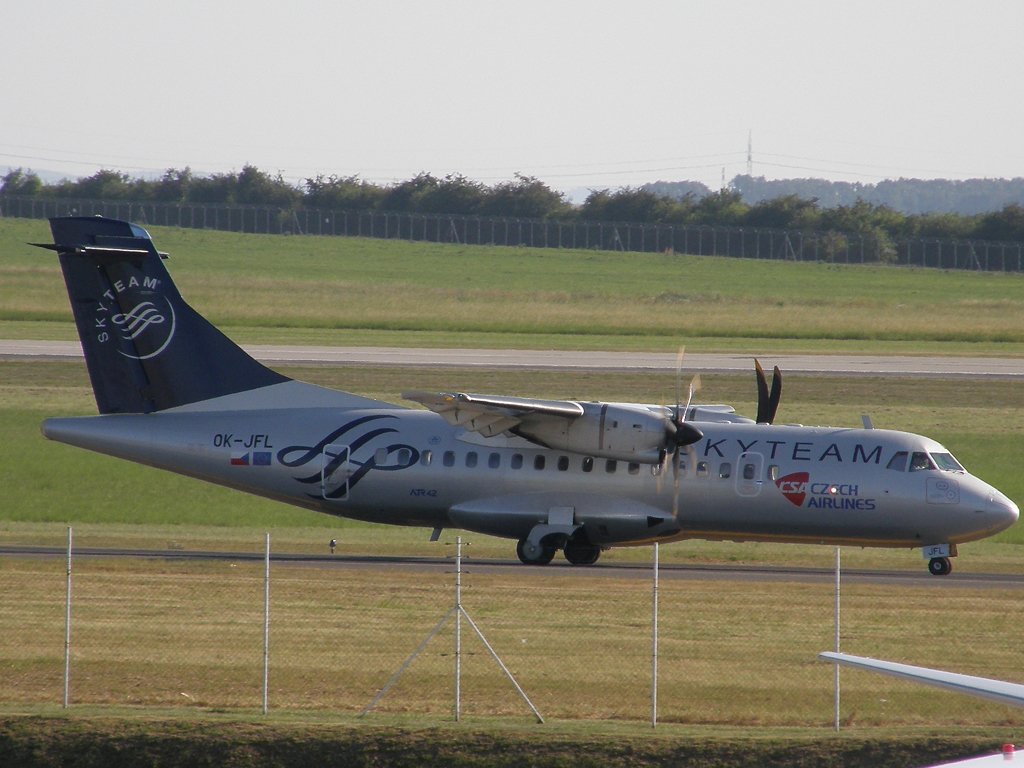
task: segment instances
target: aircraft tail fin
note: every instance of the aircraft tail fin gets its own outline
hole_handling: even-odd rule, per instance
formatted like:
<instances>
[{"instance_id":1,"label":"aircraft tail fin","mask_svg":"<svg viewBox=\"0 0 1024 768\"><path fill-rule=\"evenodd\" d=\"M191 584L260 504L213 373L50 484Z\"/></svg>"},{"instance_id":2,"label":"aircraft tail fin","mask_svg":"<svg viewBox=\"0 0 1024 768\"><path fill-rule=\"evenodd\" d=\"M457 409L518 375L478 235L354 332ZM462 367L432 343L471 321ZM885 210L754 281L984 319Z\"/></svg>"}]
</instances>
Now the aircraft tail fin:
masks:
<instances>
[{"instance_id":1,"label":"aircraft tail fin","mask_svg":"<svg viewBox=\"0 0 1024 768\"><path fill-rule=\"evenodd\" d=\"M178 291L145 229L131 223L98 217L65 217L49 219L55 244L40 245L58 253L96 400L100 413L149 413L291 380L261 365L189 306Z\"/></svg>"}]
</instances>

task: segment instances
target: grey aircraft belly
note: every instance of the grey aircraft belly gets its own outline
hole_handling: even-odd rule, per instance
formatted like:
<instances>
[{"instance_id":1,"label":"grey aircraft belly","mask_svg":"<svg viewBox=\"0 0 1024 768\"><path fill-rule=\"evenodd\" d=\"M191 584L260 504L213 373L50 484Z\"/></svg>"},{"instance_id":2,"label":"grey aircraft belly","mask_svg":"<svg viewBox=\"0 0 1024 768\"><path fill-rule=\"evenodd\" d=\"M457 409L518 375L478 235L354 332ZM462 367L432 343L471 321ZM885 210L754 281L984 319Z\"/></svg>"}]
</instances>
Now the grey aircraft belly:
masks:
<instances>
[{"instance_id":1,"label":"grey aircraft belly","mask_svg":"<svg viewBox=\"0 0 1024 768\"><path fill-rule=\"evenodd\" d=\"M51 218L54 243L42 246L58 252L101 416L49 419L42 425L45 437L341 517L434 529L454 527L513 539L522 562L546 564L559 549L575 565L595 562L604 548L692 538L845 544L922 549L932 574L948 574L957 544L995 534L1017 521L1018 507L992 487L965 471L940 444L921 436L894 431L773 425L782 385L777 368L770 393L760 368L758 420L743 419L726 406L561 402L488 395L410 392L402 395L428 410L405 408L288 379L255 362L183 301L145 230L129 223L98 218Z\"/></svg>"}]
</instances>

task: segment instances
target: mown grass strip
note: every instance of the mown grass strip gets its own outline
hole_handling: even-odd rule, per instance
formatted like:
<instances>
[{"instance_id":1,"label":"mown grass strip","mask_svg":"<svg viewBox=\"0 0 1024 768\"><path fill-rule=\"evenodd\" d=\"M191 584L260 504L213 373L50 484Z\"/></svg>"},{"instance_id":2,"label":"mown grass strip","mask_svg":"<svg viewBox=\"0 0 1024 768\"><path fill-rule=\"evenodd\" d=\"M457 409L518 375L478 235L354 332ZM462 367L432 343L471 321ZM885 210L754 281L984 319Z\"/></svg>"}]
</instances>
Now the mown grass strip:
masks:
<instances>
[{"instance_id":1,"label":"mown grass strip","mask_svg":"<svg viewBox=\"0 0 1024 768\"><path fill-rule=\"evenodd\" d=\"M154 228L160 246L173 252L172 273L188 300L215 323L230 327L363 332L599 337L621 347L643 349L678 344L689 336L730 340L946 343L1000 345L1024 343L1024 276L871 267L763 262L689 256L455 246L348 238L280 237ZM50 256L33 254L23 241L44 238L38 222L0 221L0 320L11 322L70 320L59 269Z\"/></svg>"}]
</instances>

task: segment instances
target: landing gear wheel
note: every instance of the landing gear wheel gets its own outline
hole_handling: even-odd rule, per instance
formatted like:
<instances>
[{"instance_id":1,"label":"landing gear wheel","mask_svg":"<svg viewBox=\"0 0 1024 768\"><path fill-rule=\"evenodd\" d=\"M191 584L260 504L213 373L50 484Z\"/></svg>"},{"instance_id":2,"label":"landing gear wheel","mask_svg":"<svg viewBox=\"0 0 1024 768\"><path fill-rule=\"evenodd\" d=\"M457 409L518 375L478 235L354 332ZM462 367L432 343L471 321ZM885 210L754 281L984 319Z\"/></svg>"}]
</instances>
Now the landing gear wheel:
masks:
<instances>
[{"instance_id":1,"label":"landing gear wheel","mask_svg":"<svg viewBox=\"0 0 1024 768\"><path fill-rule=\"evenodd\" d=\"M945 557L938 558L932 558L929 562L928 568L931 574L937 576L944 576L949 574L952 570L952 566L949 558Z\"/></svg>"},{"instance_id":2,"label":"landing gear wheel","mask_svg":"<svg viewBox=\"0 0 1024 768\"><path fill-rule=\"evenodd\" d=\"M600 547L584 542L578 542L570 541L565 544L564 553L565 557L568 562L574 565L590 565L595 563L598 559L601 553Z\"/></svg>"},{"instance_id":3,"label":"landing gear wheel","mask_svg":"<svg viewBox=\"0 0 1024 768\"><path fill-rule=\"evenodd\" d=\"M554 547L542 545L533 545L525 539L518 541L516 550L517 555L522 563L529 565L546 565L550 563L554 557L556 550Z\"/></svg>"}]
</instances>

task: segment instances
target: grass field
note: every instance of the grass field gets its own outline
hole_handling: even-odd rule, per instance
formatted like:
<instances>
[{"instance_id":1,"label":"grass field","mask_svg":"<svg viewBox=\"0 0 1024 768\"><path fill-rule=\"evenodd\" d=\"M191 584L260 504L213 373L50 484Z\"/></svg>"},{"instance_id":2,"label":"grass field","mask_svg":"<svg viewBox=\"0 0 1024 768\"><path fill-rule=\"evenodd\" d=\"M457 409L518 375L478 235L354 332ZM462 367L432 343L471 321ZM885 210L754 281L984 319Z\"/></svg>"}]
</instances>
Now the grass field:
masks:
<instances>
[{"instance_id":1,"label":"grass field","mask_svg":"<svg viewBox=\"0 0 1024 768\"><path fill-rule=\"evenodd\" d=\"M74 571L71 700L75 705L186 707L204 710L251 710L259 706L262 681L262 568L254 563L189 563L79 560ZM832 668L815 657L832 646L832 586L825 584L663 581L659 593L659 717L663 722L758 726L826 726L832 721ZM538 709L548 719L643 721L650 717L650 581L566 573L530 577L476 574L469 560L463 579L463 604ZM453 605L452 575L411 570L335 570L280 565L271 573L270 706L275 709L359 713ZM848 652L1016 680L1024 673L1012 636L1019 621L1019 591L849 586L843 599L843 648ZM61 560L0 560L0 611L6 619L0 645L6 705L60 702L62 687L64 569ZM849 728L882 725L1024 725L1024 716L1002 707L865 673L843 672L843 718ZM380 714L444 716L452 710L453 628L448 624L378 704ZM498 716L529 723L529 711L464 622L463 705L466 716ZM971 632L960 631L969 616Z\"/></svg>"},{"instance_id":2,"label":"grass field","mask_svg":"<svg viewBox=\"0 0 1024 768\"><path fill-rule=\"evenodd\" d=\"M241 341L297 341L301 343L637 349L672 349L685 342L691 349L758 351L882 351L909 353L1019 355L1024 348L1024 276L883 267L768 262L676 255L457 246L350 238L286 237L153 228L158 248L171 252L169 267L183 294L198 310ZM24 245L26 241L48 242L51 238L45 222L0 219L0 334L10 339L36 333L68 336L70 313L55 257ZM24 323L47 322L29 331Z\"/></svg>"}]
</instances>

